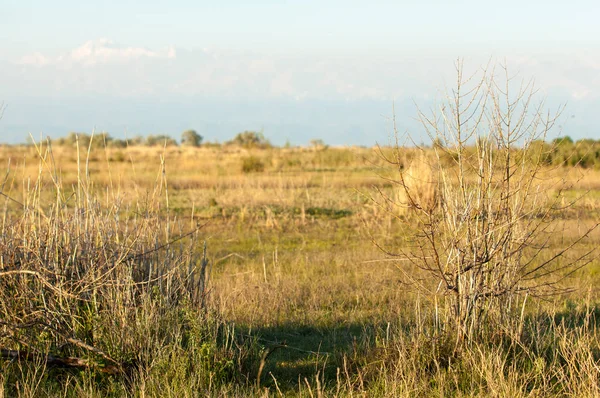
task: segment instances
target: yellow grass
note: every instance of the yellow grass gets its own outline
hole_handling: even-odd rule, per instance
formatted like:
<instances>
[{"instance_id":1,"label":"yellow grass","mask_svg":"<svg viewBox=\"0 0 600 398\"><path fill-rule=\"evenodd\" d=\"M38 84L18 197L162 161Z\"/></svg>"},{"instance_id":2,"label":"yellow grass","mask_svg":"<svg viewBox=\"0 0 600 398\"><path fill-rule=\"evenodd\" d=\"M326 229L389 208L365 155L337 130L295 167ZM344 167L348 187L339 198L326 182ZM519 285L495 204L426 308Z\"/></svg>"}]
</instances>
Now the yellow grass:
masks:
<instances>
[{"instance_id":1,"label":"yellow grass","mask_svg":"<svg viewBox=\"0 0 600 398\"><path fill-rule=\"evenodd\" d=\"M28 199L28 188L42 177L44 201L52 203L52 176L60 180L66 205L75 206L72 196L83 173L89 173L92 193L104 204L122 200L123 218L134 217L140 206L158 191L162 207L182 234L201 224L200 237L206 240L211 264L209 305L239 334L238 342L249 336L260 338L259 344L267 348L284 340L289 348L281 348L267 358L260 389L253 382L211 388L210 395L278 394L317 395L321 388L329 395L367 394L373 396L412 396L440 392L484 396L541 396L543 383L553 383L551 375L534 378L529 389L524 371L500 352L476 347L462 363L480 367L470 382L479 387L462 386L464 375L457 367L435 372L436 361L419 364L410 348L424 336L401 337L407 324L427 329L418 323L432 314L432 304L403 283L403 272L410 272L410 266L392 261L373 244L373 240L390 245L406 245L402 218L384 211L371 200L379 190L402 204L407 197L382 176L397 179L399 170L391 169L373 148L283 148L261 149L217 148L140 148L94 150L87 159L87 149L80 148L80 165L75 148L56 147L43 161L33 147L0 148L0 175L6 176L2 192L14 200L5 200L6 214L16 214ZM566 221L563 235L554 238L561 242L578 231L581 224L600 220L600 171L563 170L559 172L577 184L572 188L573 197L585 192ZM595 305L600 297L600 263L596 260L567 281L578 289L570 296L527 302L527 313L558 312L569 299L578 308ZM436 195L435 172L424 165L423 158L413 157L404 170L408 186L424 201L433 205ZM572 389L549 389L547 393L593 393L599 376L577 386L572 373L559 374ZM243 173L242 159L252 154L266 164L263 172ZM394 361L403 359L428 368L429 376ZM600 244L600 234L594 233L588 247ZM87 395L85 391L74 392L65 387L69 396ZM162 176L161 157L165 160L166 180ZM563 346L565 353L575 347Z\"/></svg>"}]
</instances>

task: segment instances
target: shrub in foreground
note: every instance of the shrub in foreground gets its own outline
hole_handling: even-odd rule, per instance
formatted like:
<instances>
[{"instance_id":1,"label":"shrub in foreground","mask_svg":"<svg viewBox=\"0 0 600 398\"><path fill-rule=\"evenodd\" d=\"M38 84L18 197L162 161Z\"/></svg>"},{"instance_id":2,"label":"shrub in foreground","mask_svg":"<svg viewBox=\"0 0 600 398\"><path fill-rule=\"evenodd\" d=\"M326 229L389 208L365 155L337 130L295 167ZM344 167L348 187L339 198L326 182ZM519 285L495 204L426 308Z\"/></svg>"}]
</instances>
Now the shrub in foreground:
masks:
<instances>
[{"instance_id":1,"label":"shrub in foreground","mask_svg":"<svg viewBox=\"0 0 600 398\"><path fill-rule=\"evenodd\" d=\"M518 86L515 92L510 91L515 85L507 73L503 81L492 71L482 71L479 75L463 78L462 64L457 64L458 84L447 97L448 101L431 114L420 113L420 121L434 143L433 150L418 149L423 155L413 159L412 166L406 167L399 161L402 148L398 148L396 156L387 160L399 171L394 185L399 193L395 198L384 195L383 205L404 224L409 245L388 250L388 254L400 258L404 274L412 286L417 286L438 307L436 312L439 328L454 330L457 348L506 325L521 314L527 296L547 296L565 291L564 277L591 261L594 250L578 250L597 226L597 221L581 228L558 244L552 240L564 232L564 224L557 221L575 202L565 197L566 183L554 177L547 164L547 150L536 143L545 141L558 118L533 105L535 90L531 83ZM564 138L557 145L571 145Z\"/></svg>"},{"instance_id":2,"label":"shrub in foreground","mask_svg":"<svg viewBox=\"0 0 600 398\"><path fill-rule=\"evenodd\" d=\"M129 203L117 193L95 188L83 172L75 187L62 187L56 178L55 169L46 175L42 174L21 197L8 186L3 192L11 197L0 237L0 375L0 389L6 396L63 394L67 391L87 391L93 395L125 395L129 391L147 391L157 395L167 387L171 391L203 391L238 377L242 351L220 337L225 326L206 305L206 277L208 262L199 230L184 231L182 225L170 220L159 199L164 194L159 186L146 201ZM37 146L41 161L50 156L50 150Z\"/></svg>"}]
</instances>

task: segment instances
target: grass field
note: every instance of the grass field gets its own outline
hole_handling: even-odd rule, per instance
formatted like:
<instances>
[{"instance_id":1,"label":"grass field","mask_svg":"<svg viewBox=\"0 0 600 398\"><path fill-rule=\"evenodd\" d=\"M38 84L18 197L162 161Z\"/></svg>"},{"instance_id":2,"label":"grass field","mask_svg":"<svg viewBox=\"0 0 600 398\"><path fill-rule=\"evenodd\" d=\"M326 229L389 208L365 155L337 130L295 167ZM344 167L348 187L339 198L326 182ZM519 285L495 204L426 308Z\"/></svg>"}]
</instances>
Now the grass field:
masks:
<instances>
[{"instance_id":1,"label":"grass field","mask_svg":"<svg viewBox=\"0 0 600 398\"><path fill-rule=\"evenodd\" d=\"M410 266L383 253L375 243L389 247L402 247L411 223L377 206L378 190L393 195L395 187L386 178L397 173L371 148L284 148L246 149L237 147L96 149L90 152L59 146L51 152L29 146L0 148L3 182L3 253L0 278L5 293L1 296L0 347L6 351L0 366L0 396L24 396L440 396L600 396L600 337L598 333L600 262L595 259L562 282L574 291L541 299L523 296L518 299L514 328L490 328L483 337L457 352L452 335L436 325L436 306L431 297L406 284L403 275L414 271ZM560 167L556 173L575 183L565 195L581 198L558 219L563 232L552 244L565 244L585 226L600 221L600 171ZM85 290L72 280L65 282L47 269L66 258L81 266L80 278L89 282ZM199 265L205 241L207 250L207 286L197 291L198 273L185 272L189 264ZM51 366L46 355L85 358L86 366ZM131 271L122 270L130 253L144 253L143 276L133 261ZM9 273L25 270L26 260L38 267L39 281ZM596 230L576 250L585 251L600 244L600 233ZM111 361L132 364L124 373L103 372ZM48 253L48 260L14 253ZM127 289L120 287L118 277L133 281ZM106 271L96 271L99 259L107 260ZM20 301L19 286L32 292ZM15 268L14 258L22 258L21 268ZM249 162L263 167L242 167Z\"/></svg>"}]
</instances>

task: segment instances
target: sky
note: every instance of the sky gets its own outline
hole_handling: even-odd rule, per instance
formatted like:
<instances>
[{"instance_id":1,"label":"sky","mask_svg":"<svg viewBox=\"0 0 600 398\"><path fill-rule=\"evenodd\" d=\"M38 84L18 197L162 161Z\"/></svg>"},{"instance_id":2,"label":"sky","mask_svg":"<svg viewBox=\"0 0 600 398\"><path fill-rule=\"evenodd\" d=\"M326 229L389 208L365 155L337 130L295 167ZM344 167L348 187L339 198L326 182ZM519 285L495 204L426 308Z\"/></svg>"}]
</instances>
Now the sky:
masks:
<instances>
[{"instance_id":1,"label":"sky","mask_svg":"<svg viewBox=\"0 0 600 398\"><path fill-rule=\"evenodd\" d=\"M332 145L370 145L389 142L393 114L399 129L423 138L423 129L416 120L417 108L434 108L456 81L455 61L462 58L466 71L475 71L488 64L505 63L511 72L526 80L534 77L539 97L553 111L566 104L557 135L600 138L596 123L600 100L600 2L594 1L437 1L330 0L278 1L160 1L106 0L101 2L4 0L0 1L0 102L4 104L0 128L0 142L24 142L30 134L37 138L62 136L70 132L108 131L114 137L165 133L178 138L183 130L194 128L207 140L224 142L242 130L261 130L273 143L305 144L316 137Z\"/></svg>"}]
</instances>

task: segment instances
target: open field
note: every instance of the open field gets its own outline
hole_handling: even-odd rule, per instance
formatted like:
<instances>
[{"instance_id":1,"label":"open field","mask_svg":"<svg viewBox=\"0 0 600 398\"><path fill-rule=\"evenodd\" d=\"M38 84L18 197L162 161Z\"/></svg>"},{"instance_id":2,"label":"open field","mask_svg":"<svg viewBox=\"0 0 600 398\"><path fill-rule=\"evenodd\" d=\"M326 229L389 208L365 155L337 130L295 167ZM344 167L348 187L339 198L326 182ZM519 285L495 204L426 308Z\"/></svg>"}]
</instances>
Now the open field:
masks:
<instances>
[{"instance_id":1,"label":"open field","mask_svg":"<svg viewBox=\"0 0 600 398\"><path fill-rule=\"evenodd\" d=\"M413 273L411 266L385 254L375 243L394 249L406 245L405 234L412 229L409 221L378 206L379 191L393 196L396 188L387 178L398 173L372 148L283 148L247 149L236 147L115 148L77 151L73 148L4 147L0 149L3 201L3 249L6 254L12 246L24 248L37 238L43 251L49 224L75 241L79 240L65 231L94 231L85 242L102 252L113 231L129 250L138 254L152 248L164 270L143 276L149 282L169 275L169 261L180 254L182 263L191 264L206 242L209 274L206 290L200 292L208 310L199 309L200 301L183 276L180 288L140 289L139 303L132 298L134 313L121 324L108 322L127 305L117 308L90 293L78 305L64 306L57 292L57 309L73 311L72 337L100 350L108 358L136 363L126 376L102 373L94 365L70 369L53 368L42 360L5 360L0 363L0 396L279 396L597 396L600 392L600 342L597 305L600 301L600 261L595 259L560 282L574 291L542 299L519 297L515 329L489 329L486 336L457 353L452 337L435 324L435 302L405 283L404 273ZM563 234L553 236L550 245L565 245L582 230L600 220L600 170L561 167L548 173L574 182L564 197L579 199L555 220ZM100 364L105 356L76 344L66 347L64 331L55 335L44 326L31 326L40 333L38 340L0 318L0 349L24 350L82 357ZM573 250L583 253L600 244L600 231L595 230ZM2 314L23 314L23 325L28 323L26 301L19 311L10 311L12 295L2 295ZM80 304L104 301L90 319L82 320ZM0 275L5 281L15 268L3 257ZM262 171L242 171L249 158L263 165ZM82 278L100 279L89 264ZM169 291L174 301L152 299L164 291ZM29 231L19 244L8 234ZM109 334L140 333L112 341ZM116 285L114 278L101 286L112 292ZM64 284L70 295L81 291ZM162 250L164 242L172 242L173 249ZM172 327L177 333L157 329ZM120 266L116 261L107 274ZM149 323L159 327L151 333ZM61 227L51 223L60 218Z\"/></svg>"}]
</instances>

